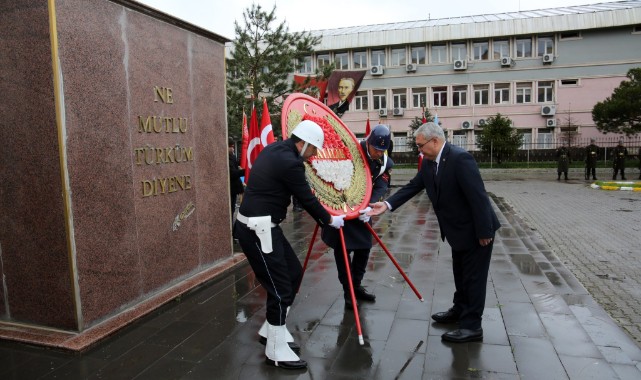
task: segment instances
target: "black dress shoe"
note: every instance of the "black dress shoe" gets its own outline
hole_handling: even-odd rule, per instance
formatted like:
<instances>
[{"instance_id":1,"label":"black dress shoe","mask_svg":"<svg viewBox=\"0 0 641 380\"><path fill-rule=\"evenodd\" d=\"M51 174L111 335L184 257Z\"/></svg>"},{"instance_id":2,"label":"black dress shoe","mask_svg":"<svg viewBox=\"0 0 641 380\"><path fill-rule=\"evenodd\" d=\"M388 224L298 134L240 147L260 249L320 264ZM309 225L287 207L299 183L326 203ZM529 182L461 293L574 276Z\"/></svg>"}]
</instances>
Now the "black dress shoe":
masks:
<instances>
[{"instance_id":1,"label":"black dress shoe","mask_svg":"<svg viewBox=\"0 0 641 380\"><path fill-rule=\"evenodd\" d=\"M451 308L445 312L440 312L436 313L431 316L433 320L439 323L457 323L459 318L459 313L455 312L453 308Z\"/></svg>"},{"instance_id":2,"label":"black dress shoe","mask_svg":"<svg viewBox=\"0 0 641 380\"><path fill-rule=\"evenodd\" d=\"M358 286L354 288L355 296L358 300L361 300L371 302L375 302L376 298L377 297L373 294L368 292L367 291L363 286Z\"/></svg>"},{"instance_id":3,"label":"black dress shoe","mask_svg":"<svg viewBox=\"0 0 641 380\"><path fill-rule=\"evenodd\" d=\"M305 369L307 368L307 362L303 360L293 361L274 361L268 358L266 358L266 363L273 366L285 369L290 369L294 370Z\"/></svg>"},{"instance_id":4,"label":"black dress shoe","mask_svg":"<svg viewBox=\"0 0 641 380\"><path fill-rule=\"evenodd\" d=\"M345 309L349 310L353 310L353 304L351 300L351 298L345 298ZM361 308L360 307L360 303L359 305L357 301L357 307Z\"/></svg>"},{"instance_id":5,"label":"black dress shoe","mask_svg":"<svg viewBox=\"0 0 641 380\"><path fill-rule=\"evenodd\" d=\"M300 355L300 347L297 343L293 342L288 342L288 344L291 350L298 355ZM266 345L267 339L268 338L264 337L260 336L259 341L262 345Z\"/></svg>"},{"instance_id":6,"label":"black dress shoe","mask_svg":"<svg viewBox=\"0 0 641 380\"><path fill-rule=\"evenodd\" d=\"M450 342L459 343L478 341L483 341L483 332L482 328L476 330L464 329L459 329L444 333L442 336L442 340Z\"/></svg>"}]
</instances>

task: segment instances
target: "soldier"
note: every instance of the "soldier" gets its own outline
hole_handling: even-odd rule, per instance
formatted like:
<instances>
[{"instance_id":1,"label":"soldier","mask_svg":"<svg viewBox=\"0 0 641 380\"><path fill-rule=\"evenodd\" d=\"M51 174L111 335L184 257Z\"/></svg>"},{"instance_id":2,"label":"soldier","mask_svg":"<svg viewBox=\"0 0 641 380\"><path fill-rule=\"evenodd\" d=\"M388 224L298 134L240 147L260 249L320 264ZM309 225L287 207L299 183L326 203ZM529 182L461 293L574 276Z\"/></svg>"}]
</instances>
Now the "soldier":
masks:
<instances>
[{"instance_id":1,"label":"soldier","mask_svg":"<svg viewBox=\"0 0 641 380\"><path fill-rule=\"evenodd\" d=\"M314 195L305 177L304 160L316 155L323 148L324 136L322 128L312 121L306 120L298 124L293 131L290 139L270 144L263 150L254 163L234 227L234 237L238 239L244 253L258 280L267 293L266 310L266 320L259 332L261 342L266 344L265 352L267 364L287 369L300 369L307 368L307 363L296 354L300 349L286 327L286 318L288 310L295 298L295 291L302 277L302 266L279 225L285 218L291 197L295 196L303 207L319 224L339 228L344 225L344 215L331 216Z\"/></svg>"},{"instance_id":2,"label":"soldier","mask_svg":"<svg viewBox=\"0 0 641 380\"><path fill-rule=\"evenodd\" d=\"M586 166L585 173L585 180L590 180L590 174L592 175L592 179L596 181L595 171L597 163L598 153L599 148L595 143L595 138L590 139L591 144L586 147L586 152L585 162Z\"/></svg>"},{"instance_id":3,"label":"soldier","mask_svg":"<svg viewBox=\"0 0 641 380\"><path fill-rule=\"evenodd\" d=\"M570 159L569 151L564 142L561 147L557 149L556 153L558 162L557 163L557 173L558 175L557 180L560 180L561 174L562 172L564 175L564 179L568 181L568 171Z\"/></svg>"},{"instance_id":4,"label":"soldier","mask_svg":"<svg viewBox=\"0 0 641 380\"><path fill-rule=\"evenodd\" d=\"M621 137L617 146L613 149L612 153L613 161L613 180L616 180L617 174L620 169L621 175L621 179L626 181L625 172L625 161L628 154L627 148L623 146L623 140Z\"/></svg>"},{"instance_id":5,"label":"soldier","mask_svg":"<svg viewBox=\"0 0 641 380\"><path fill-rule=\"evenodd\" d=\"M375 302L376 296L369 292L361 285L366 269L372 245L372 236L365 223L369 223L370 217L364 213L371 210L367 207L357 219L346 221L343 230L347 254L354 253L350 262L350 270L356 299L363 301ZM372 192L370 196L370 203L378 202L382 199L390 185L389 171L393 165L393 161L384 152L389 149L391 141L391 133L386 125L376 125L372 130L366 141L360 143L362 149L365 153L372 177ZM345 309L353 309L344 257L338 230L325 227L322 231L322 240L329 246L333 248L339 279L344 289Z\"/></svg>"}]
</instances>

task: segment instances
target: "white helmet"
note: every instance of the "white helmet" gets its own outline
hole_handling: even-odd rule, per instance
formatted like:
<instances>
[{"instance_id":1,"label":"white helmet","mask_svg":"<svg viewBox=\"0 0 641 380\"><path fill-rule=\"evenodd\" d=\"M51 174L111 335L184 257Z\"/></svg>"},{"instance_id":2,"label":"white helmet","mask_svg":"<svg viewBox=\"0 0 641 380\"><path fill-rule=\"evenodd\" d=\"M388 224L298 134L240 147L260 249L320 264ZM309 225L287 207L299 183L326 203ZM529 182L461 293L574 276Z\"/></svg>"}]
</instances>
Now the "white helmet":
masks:
<instances>
[{"instance_id":1,"label":"white helmet","mask_svg":"<svg viewBox=\"0 0 641 380\"><path fill-rule=\"evenodd\" d=\"M304 120L297 125L291 134L296 136L302 140L314 146L318 149L322 149L324 141L324 134L322 128L316 123L310 120Z\"/></svg>"}]
</instances>

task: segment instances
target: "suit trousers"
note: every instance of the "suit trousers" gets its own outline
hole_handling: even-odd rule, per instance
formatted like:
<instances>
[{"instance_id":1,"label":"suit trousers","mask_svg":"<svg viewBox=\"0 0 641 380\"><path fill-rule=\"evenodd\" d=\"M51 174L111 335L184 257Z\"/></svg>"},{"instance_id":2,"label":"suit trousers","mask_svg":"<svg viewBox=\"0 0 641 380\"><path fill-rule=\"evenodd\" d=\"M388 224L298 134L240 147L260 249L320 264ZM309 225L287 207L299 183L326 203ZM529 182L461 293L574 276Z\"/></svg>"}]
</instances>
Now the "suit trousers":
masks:
<instances>
[{"instance_id":1,"label":"suit trousers","mask_svg":"<svg viewBox=\"0 0 641 380\"><path fill-rule=\"evenodd\" d=\"M234 237L238 239L241 247L258 280L267 293L266 310L266 318L269 324L277 326L285 325L287 308L293 304L297 288L302 278L302 266L292 247L285 237L282 230L279 226L272 228L272 239L273 253L262 253L260 241L254 231L251 230L244 224L236 220L234 227Z\"/></svg>"},{"instance_id":2,"label":"suit trousers","mask_svg":"<svg viewBox=\"0 0 641 380\"><path fill-rule=\"evenodd\" d=\"M477 243L475 247L469 250L457 251L452 248L453 268L453 273L455 284L455 291L453 299L454 309L459 315L459 327L462 329L468 329L475 330L481 328L482 319L485 303L488 274L493 246L493 242L484 247Z\"/></svg>"},{"instance_id":3,"label":"suit trousers","mask_svg":"<svg viewBox=\"0 0 641 380\"><path fill-rule=\"evenodd\" d=\"M359 249L355 250L347 250L348 257L350 264L350 271L354 288L355 287L360 286L365 273L370 253L370 249ZM346 298L349 298L349 287L347 274L342 246L339 245L338 247L334 249L334 255L336 263L339 281L343 286ZM353 255L350 257L350 252Z\"/></svg>"}]
</instances>

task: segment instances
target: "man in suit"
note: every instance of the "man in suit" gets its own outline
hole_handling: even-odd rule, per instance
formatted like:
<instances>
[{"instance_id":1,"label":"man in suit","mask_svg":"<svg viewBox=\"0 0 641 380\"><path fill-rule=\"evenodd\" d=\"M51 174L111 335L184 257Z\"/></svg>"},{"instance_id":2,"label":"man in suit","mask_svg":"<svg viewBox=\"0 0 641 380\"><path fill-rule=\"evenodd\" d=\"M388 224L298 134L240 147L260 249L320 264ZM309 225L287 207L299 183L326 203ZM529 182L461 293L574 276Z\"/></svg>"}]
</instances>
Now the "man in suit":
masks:
<instances>
[{"instance_id":1,"label":"man in suit","mask_svg":"<svg viewBox=\"0 0 641 380\"><path fill-rule=\"evenodd\" d=\"M266 310L266 321L259 331L260 341L266 345L265 352L268 364L287 369L302 369L307 367L307 363L296 354L300 349L286 327L286 318L288 310L295 298L295 292L302 278L302 267L296 254L284 235L279 225L285 218L291 197L295 196L300 202L303 208L322 226L330 226L337 229L344 225L344 215L331 216L314 195L305 177L304 161L315 155L323 148L324 134L320 125L306 119L298 124L293 131L290 139L269 144L260 154L253 165L242 202L239 209L234 227L234 233L258 280L267 293Z\"/></svg>"},{"instance_id":2,"label":"man in suit","mask_svg":"<svg viewBox=\"0 0 641 380\"><path fill-rule=\"evenodd\" d=\"M458 343L483 340L483 332L481 324L486 294L486 286L495 232L501 226L493 210L474 158L466 151L445 141L444 132L436 123L428 122L416 130L416 145L425 158L420 171L411 181L384 202L378 202L371 205L373 209L367 214L378 215L389 209L394 211L422 190L426 191L438 220L442 238L450 244L452 251L455 290L452 307L446 311L433 314L432 318L438 323L458 323L460 328L442 334L442 340Z\"/></svg>"},{"instance_id":3,"label":"man in suit","mask_svg":"<svg viewBox=\"0 0 641 380\"><path fill-rule=\"evenodd\" d=\"M372 245L372 234L364 223L369 223L370 217L364 213L370 210L366 208L358 218L346 221L343 229L346 249L348 255L353 252L350 262L350 270L356 299L363 301L375 302L375 295L367 291L361 284L365 274ZM384 153L390 147L391 135L389 128L384 125L376 125L372 130L366 141L360 142L361 149L365 152L367 163L369 167L372 181L372 191L370 195L370 202L375 202L381 200L389 187L390 181L389 172L393 165L393 161ZM353 309L344 257L339 234L336 229L324 227L321 235L322 239L329 247L333 248L338 274L338 278L342 285L344 291L345 309Z\"/></svg>"},{"instance_id":4,"label":"man in suit","mask_svg":"<svg viewBox=\"0 0 641 380\"><path fill-rule=\"evenodd\" d=\"M355 86L355 82L353 78L350 77L340 78L338 85L338 93L339 101L329 106L329 107L338 117L342 117L342 116L349 108L349 97L353 90Z\"/></svg>"}]
</instances>

